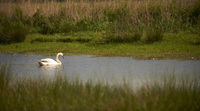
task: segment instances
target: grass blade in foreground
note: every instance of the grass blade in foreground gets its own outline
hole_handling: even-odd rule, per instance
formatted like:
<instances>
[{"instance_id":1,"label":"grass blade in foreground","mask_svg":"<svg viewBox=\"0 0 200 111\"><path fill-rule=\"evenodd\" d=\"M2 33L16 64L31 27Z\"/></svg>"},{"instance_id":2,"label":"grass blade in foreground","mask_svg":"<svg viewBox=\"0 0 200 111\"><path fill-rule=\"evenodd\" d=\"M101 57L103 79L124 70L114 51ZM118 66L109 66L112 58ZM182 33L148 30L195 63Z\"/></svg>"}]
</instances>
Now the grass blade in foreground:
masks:
<instances>
[{"instance_id":1,"label":"grass blade in foreground","mask_svg":"<svg viewBox=\"0 0 200 111\"><path fill-rule=\"evenodd\" d=\"M129 88L127 84L120 86L110 86L99 83L95 84L90 81L86 83L82 83L78 80L69 81L69 79L59 76L52 81L39 80L25 79L21 79L14 82L12 79L6 79L6 77L9 73L9 66L2 65L5 67L1 66L0 79L1 79L0 86L0 111L10 111L15 110L20 111L27 110L29 111L34 110L51 111L75 110L92 111L96 110L123 111L129 110L134 111L134 110L141 111L147 110L152 111L152 110L167 111L200 111L200 89L197 77L190 77L193 79L188 79L188 77L182 76L183 77L173 76L175 75L163 77L163 82L154 81L141 87L137 90L133 90Z\"/></svg>"}]
</instances>

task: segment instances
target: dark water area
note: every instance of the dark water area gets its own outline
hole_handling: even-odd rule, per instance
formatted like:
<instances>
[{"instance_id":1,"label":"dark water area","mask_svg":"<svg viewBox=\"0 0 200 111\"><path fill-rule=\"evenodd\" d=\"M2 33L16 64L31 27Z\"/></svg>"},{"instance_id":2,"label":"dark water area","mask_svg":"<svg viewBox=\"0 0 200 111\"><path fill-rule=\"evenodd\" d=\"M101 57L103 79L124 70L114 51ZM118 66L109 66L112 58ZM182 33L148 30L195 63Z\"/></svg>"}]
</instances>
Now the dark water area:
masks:
<instances>
[{"instance_id":1,"label":"dark water area","mask_svg":"<svg viewBox=\"0 0 200 111\"><path fill-rule=\"evenodd\" d=\"M39 66L37 61L44 58L51 58L55 59L55 56L49 56L29 55L25 55L16 53L14 54L0 53L0 65L6 64L10 64L12 74L18 75L17 77L42 78L40 77L53 78L57 74L61 74L71 78L78 78L84 82L90 80L95 81L108 82L112 84L120 84L124 82L124 80L131 84L137 84L148 79L149 76L157 76L166 74L187 75L191 75L193 74L200 75L200 61L198 60L160 60L136 60L129 57L97 57L90 55L81 55L65 56L64 59L60 57L62 64L61 66Z\"/></svg>"}]
</instances>

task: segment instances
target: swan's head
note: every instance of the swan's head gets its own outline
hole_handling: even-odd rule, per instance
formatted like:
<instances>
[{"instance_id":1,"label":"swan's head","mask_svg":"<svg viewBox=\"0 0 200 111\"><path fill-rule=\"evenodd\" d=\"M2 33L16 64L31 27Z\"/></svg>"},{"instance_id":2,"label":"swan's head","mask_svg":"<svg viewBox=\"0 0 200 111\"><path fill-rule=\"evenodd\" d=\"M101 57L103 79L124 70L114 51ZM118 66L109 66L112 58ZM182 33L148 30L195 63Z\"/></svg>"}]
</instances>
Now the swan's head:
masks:
<instances>
[{"instance_id":1,"label":"swan's head","mask_svg":"<svg viewBox=\"0 0 200 111\"><path fill-rule=\"evenodd\" d=\"M64 54L62 53L58 53L57 56L62 56L63 60L64 58Z\"/></svg>"}]
</instances>

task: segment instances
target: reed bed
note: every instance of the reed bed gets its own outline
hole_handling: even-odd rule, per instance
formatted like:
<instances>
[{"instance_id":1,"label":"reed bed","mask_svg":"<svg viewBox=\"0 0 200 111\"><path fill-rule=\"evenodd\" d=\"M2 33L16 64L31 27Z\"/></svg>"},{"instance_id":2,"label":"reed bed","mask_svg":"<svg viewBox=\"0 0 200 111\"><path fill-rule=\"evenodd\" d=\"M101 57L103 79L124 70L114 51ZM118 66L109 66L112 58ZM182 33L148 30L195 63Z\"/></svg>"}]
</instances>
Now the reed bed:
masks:
<instances>
[{"instance_id":1,"label":"reed bed","mask_svg":"<svg viewBox=\"0 0 200 111\"><path fill-rule=\"evenodd\" d=\"M177 32L189 30L193 33L199 33L200 28L199 15L200 4L199 0L133 0L91 0L45 0L41 1L37 0L12 0L8 1L0 0L0 24L3 24L5 18L12 24L15 22L19 22L23 24L28 27L29 33L33 33L38 32L44 34L64 33L86 31L103 32L103 42L128 42L137 41L142 38L143 33L148 32L152 28L151 33L156 33L152 35L157 35L158 40L162 40L162 34L164 32L176 33ZM150 38L146 39L148 43L155 40ZM161 33L157 33L158 32L163 32ZM152 31L157 30L159 31Z\"/></svg>"},{"instance_id":2,"label":"reed bed","mask_svg":"<svg viewBox=\"0 0 200 111\"><path fill-rule=\"evenodd\" d=\"M0 110L4 111L17 110L23 111L27 110L31 111L40 110L56 111L69 110L74 111L81 110L96 111L94 110L121 111L128 110L135 111L133 110L139 111L150 110L148 111L158 110L187 111L200 111L200 94L199 77L190 75L191 76L179 76L171 75L163 76L160 81L155 79L140 87L136 90L131 89L128 84L116 85L109 86L100 82L95 84L91 81L84 83L77 79L72 80L69 78L63 77L58 75L55 79L50 81L43 79L39 80L27 79L23 79L23 78L13 81L10 71L10 66L6 65L1 65L0 76Z\"/></svg>"},{"instance_id":3,"label":"reed bed","mask_svg":"<svg viewBox=\"0 0 200 111\"><path fill-rule=\"evenodd\" d=\"M138 0L140 1L134 0L126 0L128 1L120 0L63 0L63 2L59 2L59 0L45 0L42 2L39 0L19 0L19 2L12 2L12 0L8 0L4 2L2 0L0 6L1 6L0 11L0 12L4 13L9 17L11 18L16 8L21 8L24 15L32 17L37 11L38 9L40 10L42 15L47 16L47 17L52 15L59 16L62 11L63 11L67 18L71 18L75 20L79 20L85 18L92 18L97 17L101 18L104 14L105 9L106 10L114 10L120 8L125 7L131 10L131 16L133 20L133 21L137 22L138 16L142 15L147 21L152 19L152 13L156 14L160 12L162 18L171 19L171 16L175 16L179 18L183 18L181 17L181 13L177 13L178 10L184 11L185 10L189 7L191 7L198 3L198 0L183 0L185 1L179 0ZM138 13L138 9L139 11L143 11L145 12ZM190 12L184 12L185 15ZM176 15L171 15L174 14Z\"/></svg>"}]
</instances>

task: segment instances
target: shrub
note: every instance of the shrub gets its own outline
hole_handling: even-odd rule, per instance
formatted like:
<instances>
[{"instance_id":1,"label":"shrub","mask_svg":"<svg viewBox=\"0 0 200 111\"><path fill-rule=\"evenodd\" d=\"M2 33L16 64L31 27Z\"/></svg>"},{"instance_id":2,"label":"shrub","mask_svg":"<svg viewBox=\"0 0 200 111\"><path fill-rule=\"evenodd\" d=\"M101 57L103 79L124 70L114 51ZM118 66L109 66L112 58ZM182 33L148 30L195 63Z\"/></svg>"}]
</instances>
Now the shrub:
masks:
<instances>
[{"instance_id":1,"label":"shrub","mask_svg":"<svg viewBox=\"0 0 200 111\"><path fill-rule=\"evenodd\" d=\"M40 29L39 32L43 34L52 34L61 32L61 27L60 29L61 24L61 21L55 16L52 15L47 18L44 18L44 19L40 25L41 25L39 29Z\"/></svg>"},{"instance_id":2,"label":"shrub","mask_svg":"<svg viewBox=\"0 0 200 111\"><path fill-rule=\"evenodd\" d=\"M62 19L60 23L60 32L66 33L71 32L89 31L92 31L97 32L105 30L109 23L109 22L101 20L97 20L87 19L86 18L76 21L74 21L70 20Z\"/></svg>"},{"instance_id":3,"label":"shrub","mask_svg":"<svg viewBox=\"0 0 200 111\"><path fill-rule=\"evenodd\" d=\"M0 26L1 24L0 30L1 28L0 35L0 43L10 43L23 42L25 39L28 33L28 31L27 27L20 22L9 22L8 20L4 19L5 20L1 21Z\"/></svg>"},{"instance_id":4,"label":"shrub","mask_svg":"<svg viewBox=\"0 0 200 111\"><path fill-rule=\"evenodd\" d=\"M126 20L124 19L129 19L130 17L130 9L126 7L128 6L123 6L125 7L114 9L115 10L108 9L104 10L104 18L108 20L109 22L113 22L117 20L117 21Z\"/></svg>"},{"instance_id":5,"label":"shrub","mask_svg":"<svg viewBox=\"0 0 200 111\"><path fill-rule=\"evenodd\" d=\"M61 32L66 33L75 31L75 22L74 22L70 20L66 21L68 20L62 20L60 26L60 28Z\"/></svg>"},{"instance_id":6,"label":"shrub","mask_svg":"<svg viewBox=\"0 0 200 111\"><path fill-rule=\"evenodd\" d=\"M82 19L76 22L76 29L74 30L79 31L85 31L89 30L92 24L93 24L92 20L85 18L83 19Z\"/></svg>"},{"instance_id":7,"label":"shrub","mask_svg":"<svg viewBox=\"0 0 200 111\"><path fill-rule=\"evenodd\" d=\"M188 13L189 11L189 17L190 21L194 24L197 24L199 20L200 16L200 1L198 1L195 5L188 8L187 11Z\"/></svg>"},{"instance_id":8,"label":"shrub","mask_svg":"<svg viewBox=\"0 0 200 111\"><path fill-rule=\"evenodd\" d=\"M127 22L116 22L118 21L115 22L111 24L110 25L109 27L105 32L103 39L104 42L125 42L129 43L127 42L132 42L140 40L141 35L141 31L137 29L134 27L133 26L133 25Z\"/></svg>"},{"instance_id":9,"label":"shrub","mask_svg":"<svg viewBox=\"0 0 200 111\"><path fill-rule=\"evenodd\" d=\"M145 43L152 43L157 41L161 41L163 38L163 32L161 30L154 28L150 28L152 27L148 28L145 30L144 30L142 35L141 40L142 41Z\"/></svg>"},{"instance_id":10,"label":"shrub","mask_svg":"<svg viewBox=\"0 0 200 111\"><path fill-rule=\"evenodd\" d=\"M32 18L33 20L33 26L35 27L39 27L44 23L45 19L46 18L42 15L41 14L39 9L38 8L35 14L34 14Z\"/></svg>"}]
</instances>

